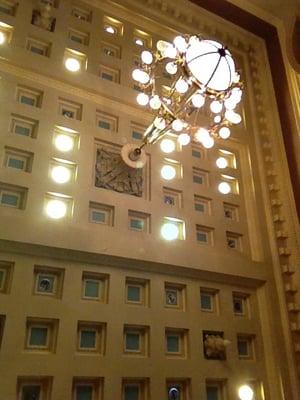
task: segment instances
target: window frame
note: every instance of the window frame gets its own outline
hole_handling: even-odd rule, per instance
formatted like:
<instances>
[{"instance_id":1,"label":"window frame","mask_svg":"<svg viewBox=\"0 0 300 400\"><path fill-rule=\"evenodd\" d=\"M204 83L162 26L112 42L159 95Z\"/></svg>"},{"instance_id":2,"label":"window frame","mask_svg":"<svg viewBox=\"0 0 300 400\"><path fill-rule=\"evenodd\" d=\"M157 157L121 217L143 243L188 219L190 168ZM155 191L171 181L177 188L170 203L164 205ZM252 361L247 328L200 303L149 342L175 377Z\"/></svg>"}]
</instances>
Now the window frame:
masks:
<instances>
[{"instance_id":1,"label":"window frame","mask_svg":"<svg viewBox=\"0 0 300 400\"><path fill-rule=\"evenodd\" d=\"M26 348L26 349L31 350L50 350L51 343L51 339L50 337L52 333L51 331L51 327L49 323L45 323L31 322L33 323L29 323L29 325L27 329ZM46 345L31 345L30 342L32 331L35 328L40 328L47 329L46 341Z\"/></svg>"}]
</instances>

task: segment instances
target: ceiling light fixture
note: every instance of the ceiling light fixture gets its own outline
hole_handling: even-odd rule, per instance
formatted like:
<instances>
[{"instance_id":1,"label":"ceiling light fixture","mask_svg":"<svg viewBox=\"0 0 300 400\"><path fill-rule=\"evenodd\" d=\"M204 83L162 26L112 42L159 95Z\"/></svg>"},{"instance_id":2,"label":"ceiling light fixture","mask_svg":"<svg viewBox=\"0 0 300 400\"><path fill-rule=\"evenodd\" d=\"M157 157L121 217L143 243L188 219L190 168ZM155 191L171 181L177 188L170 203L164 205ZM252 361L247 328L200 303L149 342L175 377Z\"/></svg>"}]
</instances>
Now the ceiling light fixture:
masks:
<instances>
[{"instance_id":1,"label":"ceiling light fixture","mask_svg":"<svg viewBox=\"0 0 300 400\"><path fill-rule=\"evenodd\" d=\"M204 39L198 35L185 35L176 37L172 43L161 40L156 43L157 52L143 51L141 55L142 66L132 72L133 79L137 82L142 92L137 95L137 103L143 107L149 107L154 115L154 119L145 132L142 145L130 150L134 155L123 152L123 161L132 165L132 159L136 157L136 168L141 168L145 165L137 161L145 151L144 147L155 143L168 133L176 134L181 146L187 145L192 139L208 149L213 147L216 140L230 138L230 127L241 122L241 116L233 110L241 102L243 84L240 80L240 76L236 69L232 55L227 47L215 41ZM159 82L162 68L173 79L169 89ZM206 126L202 126L203 120L201 113L202 109L210 113L211 120Z\"/></svg>"}]
</instances>

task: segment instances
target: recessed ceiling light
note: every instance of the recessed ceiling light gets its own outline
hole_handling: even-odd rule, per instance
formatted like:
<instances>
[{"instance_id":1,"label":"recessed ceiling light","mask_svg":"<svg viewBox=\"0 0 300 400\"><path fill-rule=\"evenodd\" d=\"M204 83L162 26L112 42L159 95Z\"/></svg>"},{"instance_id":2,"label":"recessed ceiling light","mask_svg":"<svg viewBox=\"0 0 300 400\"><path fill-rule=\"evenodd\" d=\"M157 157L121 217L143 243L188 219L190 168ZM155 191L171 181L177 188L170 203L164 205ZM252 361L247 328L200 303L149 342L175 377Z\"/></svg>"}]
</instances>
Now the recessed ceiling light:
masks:
<instances>
[{"instance_id":1,"label":"recessed ceiling light","mask_svg":"<svg viewBox=\"0 0 300 400\"><path fill-rule=\"evenodd\" d=\"M58 219L63 218L66 214L67 210L67 206L65 202L61 200L53 199L52 199L48 201L46 207L46 212L49 217L53 219Z\"/></svg>"},{"instance_id":2,"label":"recessed ceiling light","mask_svg":"<svg viewBox=\"0 0 300 400\"><path fill-rule=\"evenodd\" d=\"M58 166L54 166L51 171L51 176L54 181L62 184L67 182L70 181L71 177L71 173L70 169L66 167L61 165L56 165Z\"/></svg>"},{"instance_id":3,"label":"recessed ceiling light","mask_svg":"<svg viewBox=\"0 0 300 400\"><path fill-rule=\"evenodd\" d=\"M55 141L54 142L57 149L63 152L66 152L72 150L74 146L74 138L69 135L63 134L59 134L55 137Z\"/></svg>"},{"instance_id":4,"label":"recessed ceiling light","mask_svg":"<svg viewBox=\"0 0 300 400\"><path fill-rule=\"evenodd\" d=\"M79 60L75 58L71 57L70 57L65 60L65 66L68 71L73 72L78 72L81 68L81 64Z\"/></svg>"}]
</instances>

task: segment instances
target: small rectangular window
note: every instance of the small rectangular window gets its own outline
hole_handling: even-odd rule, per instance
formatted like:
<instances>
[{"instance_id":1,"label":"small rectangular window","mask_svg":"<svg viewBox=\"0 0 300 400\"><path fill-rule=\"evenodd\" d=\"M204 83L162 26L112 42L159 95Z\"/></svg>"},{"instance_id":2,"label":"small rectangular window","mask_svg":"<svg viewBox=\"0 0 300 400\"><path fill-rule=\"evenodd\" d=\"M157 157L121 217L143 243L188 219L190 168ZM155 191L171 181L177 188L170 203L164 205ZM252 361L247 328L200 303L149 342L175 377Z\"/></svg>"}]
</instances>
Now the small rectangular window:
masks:
<instances>
[{"instance_id":1,"label":"small rectangular window","mask_svg":"<svg viewBox=\"0 0 300 400\"><path fill-rule=\"evenodd\" d=\"M200 148L200 147L193 145L192 146L192 157L200 159L203 159L204 158L203 149Z\"/></svg>"},{"instance_id":2,"label":"small rectangular window","mask_svg":"<svg viewBox=\"0 0 300 400\"><path fill-rule=\"evenodd\" d=\"M0 259L0 293L9 293L10 289L11 280L12 276L13 267L13 263L6 261L1 261Z\"/></svg>"},{"instance_id":3,"label":"small rectangular window","mask_svg":"<svg viewBox=\"0 0 300 400\"><path fill-rule=\"evenodd\" d=\"M51 44L47 42L43 42L43 41L32 38L28 38L27 41L26 49L35 54L47 57L50 57Z\"/></svg>"},{"instance_id":4,"label":"small rectangular window","mask_svg":"<svg viewBox=\"0 0 300 400\"><path fill-rule=\"evenodd\" d=\"M184 310L185 308L185 286L180 284L177 284L165 283L165 306L179 309Z\"/></svg>"},{"instance_id":5,"label":"small rectangular window","mask_svg":"<svg viewBox=\"0 0 300 400\"><path fill-rule=\"evenodd\" d=\"M133 42L139 47L144 47L151 48L152 44L152 40L151 36L147 33L138 29L134 29L133 38Z\"/></svg>"},{"instance_id":6,"label":"small rectangular window","mask_svg":"<svg viewBox=\"0 0 300 400\"><path fill-rule=\"evenodd\" d=\"M126 303L132 304L143 305L148 305L149 287L149 283L147 280L136 278L126 278Z\"/></svg>"},{"instance_id":7,"label":"small rectangular window","mask_svg":"<svg viewBox=\"0 0 300 400\"><path fill-rule=\"evenodd\" d=\"M90 322L79 321L78 324L78 350L86 352L95 352L99 353L104 354L104 350L106 329L106 325L101 323L95 322Z\"/></svg>"},{"instance_id":8,"label":"small rectangular window","mask_svg":"<svg viewBox=\"0 0 300 400\"><path fill-rule=\"evenodd\" d=\"M37 135L38 121L21 116L20 116L13 114L11 116L11 132L22 136L26 136L34 138L36 138Z\"/></svg>"},{"instance_id":9,"label":"small rectangular window","mask_svg":"<svg viewBox=\"0 0 300 400\"><path fill-rule=\"evenodd\" d=\"M234 292L233 295L233 311L235 315L240 316L248 316L249 314L248 295L243 293Z\"/></svg>"},{"instance_id":10,"label":"small rectangular window","mask_svg":"<svg viewBox=\"0 0 300 400\"><path fill-rule=\"evenodd\" d=\"M184 357L186 356L187 346L187 331L182 329L171 329L167 328L165 332L166 346L166 354L170 356L177 356Z\"/></svg>"},{"instance_id":11,"label":"small rectangular window","mask_svg":"<svg viewBox=\"0 0 300 400\"><path fill-rule=\"evenodd\" d=\"M24 171L27 172L31 172L32 168L33 158L33 153L22 151L24 150L14 149L16 148L5 147L5 153L4 162L6 167Z\"/></svg>"},{"instance_id":12,"label":"small rectangular window","mask_svg":"<svg viewBox=\"0 0 300 400\"><path fill-rule=\"evenodd\" d=\"M117 117L110 114L99 111L97 111L96 116L96 124L98 127L114 133L118 131L118 119Z\"/></svg>"},{"instance_id":13,"label":"small rectangular window","mask_svg":"<svg viewBox=\"0 0 300 400\"><path fill-rule=\"evenodd\" d=\"M101 78L102 79L117 83L120 83L120 72L117 70L104 66L100 66L100 70L99 75Z\"/></svg>"},{"instance_id":14,"label":"small rectangular window","mask_svg":"<svg viewBox=\"0 0 300 400\"><path fill-rule=\"evenodd\" d=\"M113 45L109 43L103 42L102 41L101 48L101 52L106 56L114 58L121 58L121 50L119 46Z\"/></svg>"},{"instance_id":15,"label":"small rectangular window","mask_svg":"<svg viewBox=\"0 0 300 400\"><path fill-rule=\"evenodd\" d=\"M198 168L193 167L193 181L194 183L206 186L210 185L209 184L209 172Z\"/></svg>"},{"instance_id":16,"label":"small rectangular window","mask_svg":"<svg viewBox=\"0 0 300 400\"><path fill-rule=\"evenodd\" d=\"M74 42L84 45L88 45L89 43L89 34L84 32L73 29L69 29L69 39L73 41Z\"/></svg>"},{"instance_id":17,"label":"small rectangular window","mask_svg":"<svg viewBox=\"0 0 300 400\"><path fill-rule=\"evenodd\" d=\"M227 382L220 380L206 380L206 400L225 400L225 383Z\"/></svg>"},{"instance_id":18,"label":"small rectangular window","mask_svg":"<svg viewBox=\"0 0 300 400\"><path fill-rule=\"evenodd\" d=\"M15 208L24 209L27 195L27 188L25 188L8 184L0 183L0 203L1 205Z\"/></svg>"},{"instance_id":19,"label":"small rectangular window","mask_svg":"<svg viewBox=\"0 0 300 400\"><path fill-rule=\"evenodd\" d=\"M150 215L145 213L129 210L128 213L128 228L132 230L149 233L150 231Z\"/></svg>"},{"instance_id":20,"label":"small rectangular window","mask_svg":"<svg viewBox=\"0 0 300 400\"><path fill-rule=\"evenodd\" d=\"M143 138L143 134L141 132L133 131L132 132L132 138L136 140L142 140Z\"/></svg>"},{"instance_id":21,"label":"small rectangular window","mask_svg":"<svg viewBox=\"0 0 300 400\"><path fill-rule=\"evenodd\" d=\"M81 21L91 22L92 12L88 10L80 7L73 7L71 12L72 16L73 16L78 19L83 20Z\"/></svg>"},{"instance_id":22,"label":"small rectangular window","mask_svg":"<svg viewBox=\"0 0 300 400\"><path fill-rule=\"evenodd\" d=\"M109 16L104 16L103 25L103 29L106 35L111 37L116 36L122 36L123 34L123 24L118 20Z\"/></svg>"},{"instance_id":23,"label":"small rectangular window","mask_svg":"<svg viewBox=\"0 0 300 400\"><path fill-rule=\"evenodd\" d=\"M108 277L109 276L95 273L88 273L84 272L82 280L82 296L84 299L101 301L102 302L107 302L108 288Z\"/></svg>"},{"instance_id":24,"label":"small rectangular window","mask_svg":"<svg viewBox=\"0 0 300 400\"><path fill-rule=\"evenodd\" d=\"M56 339L58 323L58 320L51 320L43 318L27 318L27 328L26 349L30 350L49 351L54 351L56 343Z\"/></svg>"},{"instance_id":25,"label":"small rectangular window","mask_svg":"<svg viewBox=\"0 0 300 400\"><path fill-rule=\"evenodd\" d=\"M236 205L228 203L223 203L224 211L224 217L227 219L234 221L238 221L239 219L239 215L238 208L240 208Z\"/></svg>"},{"instance_id":26,"label":"small rectangular window","mask_svg":"<svg viewBox=\"0 0 300 400\"><path fill-rule=\"evenodd\" d=\"M82 104L76 103L72 101L59 98L58 101L59 107L58 111L60 115L64 116L65 118L72 119L81 120L82 116Z\"/></svg>"},{"instance_id":27,"label":"small rectangular window","mask_svg":"<svg viewBox=\"0 0 300 400\"><path fill-rule=\"evenodd\" d=\"M89 212L89 218L90 222L107 225L112 226L114 225L114 207L109 205L91 202L90 201Z\"/></svg>"},{"instance_id":28,"label":"small rectangular window","mask_svg":"<svg viewBox=\"0 0 300 400\"><path fill-rule=\"evenodd\" d=\"M209 245L213 245L213 228L208 227L199 225L196 225L196 238L198 243Z\"/></svg>"},{"instance_id":29,"label":"small rectangular window","mask_svg":"<svg viewBox=\"0 0 300 400\"><path fill-rule=\"evenodd\" d=\"M128 354L135 354L144 355L144 356L148 355L148 327L140 326L136 326L124 325L124 352Z\"/></svg>"},{"instance_id":30,"label":"small rectangular window","mask_svg":"<svg viewBox=\"0 0 300 400\"><path fill-rule=\"evenodd\" d=\"M61 297L62 295L63 284L64 276L64 270L59 268L35 265L34 270L34 287L33 292L37 295L46 295L54 297Z\"/></svg>"},{"instance_id":31,"label":"small rectangular window","mask_svg":"<svg viewBox=\"0 0 300 400\"><path fill-rule=\"evenodd\" d=\"M200 306L202 311L211 312L217 312L218 310L218 304L217 297L218 291L214 289L204 288L200 288Z\"/></svg>"},{"instance_id":32,"label":"small rectangular window","mask_svg":"<svg viewBox=\"0 0 300 400\"><path fill-rule=\"evenodd\" d=\"M146 128L140 124L136 123L132 121L131 124L131 128L130 126L131 132L131 137L135 140L142 140L144 136L144 131L145 133Z\"/></svg>"},{"instance_id":33,"label":"small rectangular window","mask_svg":"<svg viewBox=\"0 0 300 400\"><path fill-rule=\"evenodd\" d=\"M227 231L226 233L227 247L230 249L232 249L240 251L242 250L242 235L237 233Z\"/></svg>"},{"instance_id":34,"label":"small rectangular window","mask_svg":"<svg viewBox=\"0 0 300 400\"><path fill-rule=\"evenodd\" d=\"M180 208L182 207L182 191L180 191L173 189L165 187L163 187L163 202L168 205L173 206Z\"/></svg>"},{"instance_id":35,"label":"small rectangular window","mask_svg":"<svg viewBox=\"0 0 300 400\"><path fill-rule=\"evenodd\" d=\"M103 378L80 378L75 377L73 380L72 400L98 400L102 399L102 396L101 396L103 388Z\"/></svg>"},{"instance_id":36,"label":"small rectangular window","mask_svg":"<svg viewBox=\"0 0 300 400\"><path fill-rule=\"evenodd\" d=\"M204 214L210 215L211 213L211 199L204 197L196 195L194 195L194 205L195 211L200 212Z\"/></svg>"},{"instance_id":37,"label":"small rectangular window","mask_svg":"<svg viewBox=\"0 0 300 400\"><path fill-rule=\"evenodd\" d=\"M18 377L17 388L17 396L18 400L30 400L32 399L37 400L50 399L51 393L52 381L53 381L52 377L42 377L39 376L35 377Z\"/></svg>"},{"instance_id":38,"label":"small rectangular window","mask_svg":"<svg viewBox=\"0 0 300 400\"><path fill-rule=\"evenodd\" d=\"M41 107L43 93L41 91L21 86L17 86L17 100L19 103L29 105L35 107Z\"/></svg>"},{"instance_id":39,"label":"small rectangular window","mask_svg":"<svg viewBox=\"0 0 300 400\"><path fill-rule=\"evenodd\" d=\"M167 396L166 398L170 399L170 393L172 393L172 391L176 390L176 399L181 400L187 400L189 399L188 395L189 391L190 381L188 380L169 380L168 378L166 387L167 391Z\"/></svg>"},{"instance_id":40,"label":"small rectangular window","mask_svg":"<svg viewBox=\"0 0 300 400\"><path fill-rule=\"evenodd\" d=\"M254 351L253 347L254 337L253 335L246 335L241 334L237 335L237 345L238 355L240 359L253 359L254 357Z\"/></svg>"}]
</instances>

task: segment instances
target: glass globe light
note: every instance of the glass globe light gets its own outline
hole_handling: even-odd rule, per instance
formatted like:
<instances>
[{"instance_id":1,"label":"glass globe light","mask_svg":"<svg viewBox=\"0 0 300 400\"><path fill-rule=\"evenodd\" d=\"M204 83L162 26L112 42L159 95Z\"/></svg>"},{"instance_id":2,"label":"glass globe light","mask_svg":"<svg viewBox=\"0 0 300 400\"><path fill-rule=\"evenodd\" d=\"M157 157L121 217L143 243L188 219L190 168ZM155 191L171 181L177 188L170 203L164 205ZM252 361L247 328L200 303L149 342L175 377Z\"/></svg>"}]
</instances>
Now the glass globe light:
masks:
<instances>
[{"instance_id":1,"label":"glass globe light","mask_svg":"<svg viewBox=\"0 0 300 400\"><path fill-rule=\"evenodd\" d=\"M71 173L70 169L64 166L58 165L56 166L54 166L51 171L51 176L54 181L62 184L67 182L70 181L71 177Z\"/></svg>"},{"instance_id":2,"label":"glass globe light","mask_svg":"<svg viewBox=\"0 0 300 400\"><path fill-rule=\"evenodd\" d=\"M150 78L147 72L144 71L139 69L134 69L132 73L132 78L137 81L143 84L147 84L149 82Z\"/></svg>"},{"instance_id":3,"label":"glass globe light","mask_svg":"<svg viewBox=\"0 0 300 400\"><path fill-rule=\"evenodd\" d=\"M161 106L161 101L158 95L156 95L151 98L149 103L150 107L154 110L158 110Z\"/></svg>"},{"instance_id":4,"label":"glass globe light","mask_svg":"<svg viewBox=\"0 0 300 400\"><path fill-rule=\"evenodd\" d=\"M0 32L0 45L4 44L6 41L6 35L2 32Z\"/></svg>"},{"instance_id":5,"label":"glass globe light","mask_svg":"<svg viewBox=\"0 0 300 400\"><path fill-rule=\"evenodd\" d=\"M199 108L200 108L204 105L205 101L205 97L198 93L194 94L196 95L193 95L192 99L192 103L194 107Z\"/></svg>"},{"instance_id":6,"label":"glass globe light","mask_svg":"<svg viewBox=\"0 0 300 400\"><path fill-rule=\"evenodd\" d=\"M58 134L55 138L54 143L57 149L63 152L67 152L72 150L74 146L74 140L71 136L64 134Z\"/></svg>"},{"instance_id":7,"label":"glass globe light","mask_svg":"<svg viewBox=\"0 0 300 400\"><path fill-rule=\"evenodd\" d=\"M157 50L161 52L162 54L166 49L166 48L172 45L172 44L168 42L163 40L159 40L156 45Z\"/></svg>"},{"instance_id":8,"label":"glass globe light","mask_svg":"<svg viewBox=\"0 0 300 400\"><path fill-rule=\"evenodd\" d=\"M227 111L228 110L234 110L235 106L236 107L237 104L231 97L229 98L224 101L224 105Z\"/></svg>"},{"instance_id":9,"label":"glass globe light","mask_svg":"<svg viewBox=\"0 0 300 400\"><path fill-rule=\"evenodd\" d=\"M164 119L160 117L156 117L154 121L154 125L157 129L161 129L161 130L165 128L166 124L165 120Z\"/></svg>"},{"instance_id":10,"label":"glass globe light","mask_svg":"<svg viewBox=\"0 0 300 400\"><path fill-rule=\"evenodd\" d=\"M230 99L231 99L237 103L239 103L241 101L242 95L242 90L240 88L236 87L232 89Z\"/></svg>"},{"instance_id":11,"label":"glass globe light","mask_svg":"<svg viewBox=\"0 0 300 400\"><path fill-rule=\"evenodd\" d=\"M187 47L187 43L184 37L180 36L176 36L173 42L175 46L178 50L179 52L184 53L186 51Z\"/></svg>"},{"instance_id":12,"label":"glass globe light","mask_svg":"<svg viewBox=\"0 0 300 400\"><path fill-rule=\"evenodd\" d=\"M207 130L204 128L199 128L195 134L194 136L195 140L202 143L203 141L204 140L210 137L208 130Z\"/></svg>"},{"instance_id":13,"label":"glass globe light","mask_svg":"<svg viewBox=\"0 0 300 400\"><path fill-rule=\"evenodd\" d=\"M75 58L71 57L70 57L65 60L65 66L68 71L73 72L78 72L81 68L81 64L79 60Z\"/></svg>"},{"instance_id":14,"label":"glass globe light","mask_svg":"<svg viewBox=\"0 0 300 400\"><path fill-rule=\"evenodd\" d=\"M150 65L153 61L153 56L151 52L146 50L141 53L141 58L144 63L148 65Z\"/></svg>"},{"instance_id":15,"label":"glass globe light","mask_svg":"<svg viewBox=\"0 0 300 400\"><path fill-rule=\"evenodd\" d=\"M177 66L174 62L170 62L166 64L165 68L168 73L172 75L176 74L177 70Z\"/></svg>"},{"instance_id":16,"label":"glass globe light","mask_svg":"<svg viewBox=\"0 0 300 400\"><path fill-rule=\"evenodd\" d=\"M178 92L182 94L186 93L189 87L188 83L183 79L180 78L176 83L175 87L177 91Z\"/></svg>"},{"instance_id":17,"label":"glass globe light","mask_svg":"<svg viewBox=\"0 0 300 400\"><path fill-rule=\"evenodd\" d=\"M222 157L220 157L216 160L216 164L218 168L223 169L227 167L228 166L228 162L226 158Z\"/></svg>"},{"instance_id":18,"label":"glass globe light","mask_svg":"<svg viewBox=\"0 0 300 400\"><path fill-rule=\"evenodd\" d=\"M238 393L240 400L252 400L254 396L254 393L252 389L249 385L243 385L239 388Z\"/></svg>"},{"instance_id":19,"label":"glass globe light","mask_svg":"<svg viewBox=\"0 0 300 400\"><path fill-rule=\"evenodd\" d=\"M192 75L196 78L198 82L213 90L219 91L223 91L229 88L232 83L232 78L235 74L235 65L231 53L218 42L210 40L203 40L194 37L193 40L190 39L186 54L186 61L187 67Z\"/></svg>"},{"instance_id":20,"label":"glass globe light","mask_svg":"<svg viewBox=\"0 0 300 400\"><path fill-rule=\"evenodd\" d=\"M217 114L217 113L221 112L223 105L218 101L212 101L210 105L210 109L212 112Z\"/></svg>"},{"instance_id":21,"label":"glass globe light","mask_svg":"<svg viewBox=\"0 0 300 400\"><path fill-rule=\"evenodd\" d=\"M225 139L229 138L231 133L229 128L227 127L222 127L218 132L219 136L223 139Z\"/></svg>"},{"instance_id":22,"label":"glass globe light","mask_svg":"<svg viewBox=\"0 0 300 400\"><path fill-rule=\"evenodd\" d=\"M175 149L175 142L173 140L169 139L163 139L160 144L160 146L161 150L165 153L172 153Z\"/></svg>"},{"instance_id":23,"label":"glass globe light","mask_svg":"<svg viewBox=\"0 0 300 400\"><path fill-rule=\"evenodd\" d=\"M231 191L231 187L229 183L225 182L221 182L218 186L218 189L220 193L225 194L229 194Z\"/></svg>"},{"instance_id":24,"label":"glass globe light","mask_svg":"<svg viewBox=\"0 0 300 400\"><path fill-rule=\"evenodd\" d=\"M142 106L146 106L148 104L149 100L149 96L144 93L139 93L136 98L138 104Z\"/></svg>"},{"instance_id":25,"label":"glass globe light","mask_svg":"<svg viewBox=\"0 0 300 400\"><path fill-rule=\"evenodd\" d=\"M184 146L189 144L191 139L189 135L186 133L181 133L178 137L178 141L180 144L180 145Z\"/></svg>"},{"instance_id":26,"label":"glass globe light","mask_svg":"<svg viewBox=\"0 0 300 400\"><path fill-rule=\"evenodd\" d=\"M164 57L174 59L177 55L177 51L175 47L174 46L170 44L164 51L163 54Z\"/></svg>"},{"instance_id":27,"label":"glass globe light","mask_svg":"<svg viewBox=\"0 0 300 400\"><path fill-rule=\"evenodd\" d=\"M46 212L49 217L54 219L58 219L63 218L66 214L67 210L67 206L65 202L61 200L52 199L47 202L46 208Z\"/></svg>"},{"instance_id":28,"label":"glass globe light","mask_svg":"<svg viewBox=\"0 0 300 400\"><path fill-rule=\"evenodd\" d=\"M213 147L215 142L214 143L214 139L210 136L206 137L202 140L202 145L206 148L208 149Z\"/></svg>"},{"instance_id":29,"label":"glass globe light","mask_svg":"<svg viewBox=\"0 0 300 400\"><path fill-rule=\"evenodd\" d=\"M173 166L169 165L166 165L162 167L161 171L161 175L163 179L167 180L171 180L175 178L176 174L176 170Z\"/></svg>"},{"instance_id":30,"label":"glass globe light","mask_svg":"<svg viewBox=\"0 0 300 400\"><path fill-rule=\"evenodd\" d=\"M234 83L238 83L240 80L240 74L237 72L236 72L233 77L233 81Z\"/></svg>"},{"instance_id":31,"label":"glass globe light","mask_svg":"<svg viewBox=\"0 0 300 400\"><path fill-rule=\"evenodd\" d=\"M220 123L221 121L221 117L222 116L218 115L214 117L214 122L216 123Z\"/></svg>"},{"instance_id":32,"label":"glass globe light","mask_svg":"<svg viewBox=\"0 0 300 400\"><path fill-rule=\"evenodd\" d=\"M238 124L240 123L242 119L240 115L231 110L227 110L225 113L225 118L230 122L234 124Z\"/></svg>"},{"instance_id":33,"label":"glass globe light","mask_svg":"<svg viewBox=\"0 0 300 400\"><path fill-rule=\"evenodd\" d=\"M177 239L179 236L179 230L178 226L174 223L169 222L163 224L161 230L161 234L164 239L169 241Z\"/></svg>"},{"instance_id":34,"label":"glass globe light","mask_svg":"<svg viewBox=\"0 0 300 400\"><path fill-rule=\"evenodd\" d=\"M180 132L183 128L183 122L179 119L175 119L172 123L172 127L176 132Z\"/></svg>"}]
</instances>

